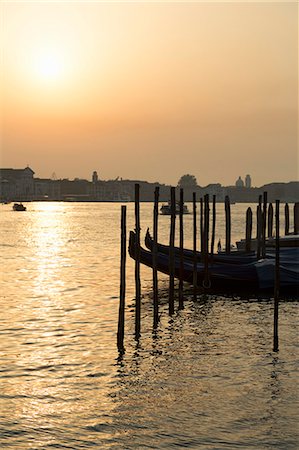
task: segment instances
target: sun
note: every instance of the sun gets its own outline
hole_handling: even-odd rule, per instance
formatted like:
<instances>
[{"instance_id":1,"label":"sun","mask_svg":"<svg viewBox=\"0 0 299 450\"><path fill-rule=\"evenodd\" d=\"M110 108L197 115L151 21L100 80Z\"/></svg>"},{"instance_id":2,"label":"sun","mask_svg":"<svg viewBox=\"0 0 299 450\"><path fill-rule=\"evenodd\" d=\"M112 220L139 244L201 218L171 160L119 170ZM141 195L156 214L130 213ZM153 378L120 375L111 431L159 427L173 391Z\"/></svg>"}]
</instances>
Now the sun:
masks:
<instances>
[{"instance_id":1,"label":"sun","mask_svg":"<svg viewBox=\"0 0 299 450\"><path fill-rule=\"evenodd\" d=\"M64 74L65 68L61 56L57 54L53 53L42 53L36 57L34 66L35 76L42 82L52 83L60 81L64 78Z\"/></svg>"}]
</instances>

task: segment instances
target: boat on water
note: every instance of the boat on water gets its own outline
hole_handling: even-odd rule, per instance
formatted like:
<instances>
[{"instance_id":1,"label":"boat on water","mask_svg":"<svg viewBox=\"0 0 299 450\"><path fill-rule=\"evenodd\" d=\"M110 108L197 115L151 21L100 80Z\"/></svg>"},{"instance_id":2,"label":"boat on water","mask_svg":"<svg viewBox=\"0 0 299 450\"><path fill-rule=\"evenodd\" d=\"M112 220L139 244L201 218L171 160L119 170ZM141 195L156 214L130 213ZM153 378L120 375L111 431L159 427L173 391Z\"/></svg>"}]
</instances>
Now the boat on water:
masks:
<instances>
[{"instance_id":1,"label":"boat on water","mask_svg":"<svg viewBox=\"0 0 299 450\"><path fill-rule=\"evenodd\" d=\"M26 207L21 203L14 203L13 207L12 207L14 211L26 211Z\"/></svg>"},{"instance_id":2,"label":"boat on water","mask_svg":"<svg viewBox=\"0 0 299 450\"><path fill-rule=\"evenodd\" d=\"M290 235L281 236L279 239L279 243L280 247L299 247L299 235L297 234L288 234ZM266 248L275 248L276 242L276 238L274 237L268 237L265 242ZM240 239L242 240L236 242L237 249L240 251L245 250L246 243L246 239ZM252 239L250 243L251 249L253 250L257 250L258 244L258 240L256 239Z\"/></svg>"},{"instance_id":3,"label":"boat on water","mask_svg":"<svg viewBox=\"0 0 299 450\"><path fill-rule=\"evenodd\" d=\"M256 247L253 246L251 251L247 252L245 250L245 239L244 241L244 245L240 246L231 250L228 254L224 251L219 251L213 254L209 253L208 259L216 263L237 264L245 264L257 261ZM286 236L280 237L280 253L283 248L290 248L299 247L299 235ZM266 241L266 250L265 259L271 259L275 258L275 238ZM148 250L153 251L154 243L148 228L145 237L145 245ZM157 246L157 251L165 254L169 254L169 247L170 246L158 243ZM190 249L183 249L183 257L189 259L194 260L194 251ZM201 252L197 251L196 254L197 261L202 261L203 259ZM180 254L180 247L174 247L174 252L178 257Z\"/></svg>"},{"instance_id":4,"label":"boat on water","mask_svg":"<svg viewBox=\"0 0 299 450\"><path fill-rule=\"evenodd\" d=\"M222 251L214 254L209 254L208 259L216 263L237 264L244 264L256 261L256 253L253 251L249 252L233 250L228 254ZM153 251L154 246L154 242L150 234L149 230L148 228L145 237L145 245L148 250ZM183 257L188 260L194 261L194 251L190 249L183 249ZM157 243L157 252L169 255L169 247L168 245ZM203 259L202 252L196 251L196 258L200 263ZM177 257L180 257L180 247L174 247L174 252Z\"/></svg>"},{"instance_id":5,"label":"boat on water","mask_svg":"<svg viewBox=\"0 0 299 450\"><path fill-rule=\"evenodd\" d=\"M169 200L167 204L162 204L161 208L160 209L160 213L163 215L171 215L171 203ZM190 214L190 212L188 209L187 205L183 204L183 214ZM176 203L175 213L178 214L180 213L180 204L181 203L177 202Z\"/></svg>"},{"instance_id":6,"label":"boat on water","mask_svg":"<svg viewBox=\"0 0 299 450\"><path fill-rule=\"evenodd\" d=\"M248 261L244 260L242 264L238 263L234 264L230 262L222 261L209 260L207 270L201 261L197 261L196 265L197 279L197 285L203 292L223 294L223 295L232 294L238 295L243 294L264 295L262 294L273 295L275 279L275 257L273 253L273 257L269 257L264 259ZM280 254L280 290L281 294L290 294L299 299L299 248L293 247L286 247L281 249ZM149 267L153 267L153 252L137 246L135 233L131 230L129 242L129 254L135 260L137 254L141 263ZM174 252L174 274L175 278L180 278L180 270L182 273L182 279L186 282L193 284L194 262L184 254L182 272L180 268L180 259L178 254ZM157 252L157 270L165 274L169 274L169 248L167 253ZM208 273L208 284L206 281L206 273Z\"/></svg>"}]
</instances>

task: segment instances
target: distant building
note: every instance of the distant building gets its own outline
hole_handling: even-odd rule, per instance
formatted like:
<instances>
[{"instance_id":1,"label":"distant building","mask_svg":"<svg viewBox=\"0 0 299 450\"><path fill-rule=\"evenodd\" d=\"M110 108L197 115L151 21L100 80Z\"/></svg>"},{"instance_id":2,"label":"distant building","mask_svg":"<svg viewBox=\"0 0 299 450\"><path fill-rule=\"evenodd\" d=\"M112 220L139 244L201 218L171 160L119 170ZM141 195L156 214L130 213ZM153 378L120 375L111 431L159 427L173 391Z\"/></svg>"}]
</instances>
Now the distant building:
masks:
<instances>
[{"instance_id":1,"label":"distant building","mask_svg":"<svg viewBox=\"0 0 299 450\"><path fill-rule=\"evenodd\" d=\"M236 187L244 187L244 183L242 179L241 180L241 176L240 175L235 184Z\"/></svg>"},{"instance_id":2,"label":"distant building","mask_svg":"<svg viewBox=\"0 0 299 450\"><path fill-rule=\"evenodd\" d=\"M93 183L97 183L98 181L98 176L97 171L94 171L92 177L92 181Z\"/></svg>"},{"instance_id":3,"label":"distant building","mask_svg":"<svg viewBox=\"0 0 299 450\"><path fill-rule=\"evenodd\" d=\"M1 201L20 201L31 200L34 195L34 180L33 178L34 172L29 166L24 169L0 168L0 195Z\"/></svg>"},{"instance_id":4,"label":"distant building","mask_svg":"<svg viewBox=\"0 0 299 450\"><path fill-rule=\"evenodd\" d=\"M48 200L56 201L61 199L60 182L60 180L35 178L34 181L34 195L33 200L37 201Z\"/></svg>"},{"instance_id":5,"label":"distant building","mask_svg":"<svg viewBox=\"0 0 299 450\"><path fill-rule=\"evenodd\" d=\"M219 201L223 201L224 199L224 191L222 185L219 183L212 183L214 184L210 184L202 188L200 188L199 196L203 196L206 194L210 195L211 197L214 195L216 196L216 200Z\"/></svg>"},{"instance_id":6,"label":"distant building","mask_svg":"<svg viewBox=\"0 0 299 450\"><path fill-rule=\"evenodd\" d=\"M245 187L247 188L251 188L251 178L249 174L247 174L245 178Z\"/></svg>"}]
</instances>

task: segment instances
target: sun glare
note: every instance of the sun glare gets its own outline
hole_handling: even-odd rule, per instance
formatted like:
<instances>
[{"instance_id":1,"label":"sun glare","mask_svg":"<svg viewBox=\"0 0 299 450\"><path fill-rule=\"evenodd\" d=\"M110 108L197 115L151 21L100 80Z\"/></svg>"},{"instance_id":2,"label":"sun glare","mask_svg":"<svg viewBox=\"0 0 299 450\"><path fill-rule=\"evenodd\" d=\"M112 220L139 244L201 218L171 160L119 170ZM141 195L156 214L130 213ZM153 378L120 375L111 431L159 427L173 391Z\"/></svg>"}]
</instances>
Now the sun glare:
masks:
<instances>
[{"instance_id":1,"label":"sun glare","mask_svg":"<svg viewBox=\"0 0 299 450\"><path fill-rule=\"evenodd\" d=\"M49 82L53 82L57 81L63 77L63 63L60 58L56 55L50 54L43 54L36 60L35 69L36 74L38 78L42 81Z\"/></svg>"}]
</instances>

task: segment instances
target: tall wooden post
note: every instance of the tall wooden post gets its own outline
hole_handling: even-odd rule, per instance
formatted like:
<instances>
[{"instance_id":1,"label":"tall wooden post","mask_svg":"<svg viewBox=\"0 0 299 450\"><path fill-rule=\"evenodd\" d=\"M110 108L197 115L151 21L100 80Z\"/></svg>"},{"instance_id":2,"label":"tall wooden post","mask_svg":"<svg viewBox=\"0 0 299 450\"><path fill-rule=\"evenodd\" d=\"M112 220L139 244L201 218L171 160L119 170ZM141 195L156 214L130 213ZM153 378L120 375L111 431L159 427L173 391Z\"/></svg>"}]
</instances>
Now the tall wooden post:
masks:
<instances>
[{"instance_id":1,"label":"tall wooden post","mask_svg":"<svg viewBox=\"0 0 299 450\"><path fill-rule=\"evenodd\" d=\"M272 203L269 204L268 213L268 238L271 238L273 235L273 208Z\"/></svg>"},{"instance_id":2,"label":"tall wooden post","mask_svg":"<svg viewBox=\"0 0 299 450\"><path fill-rule=\"evenodd\" d=\"M294 234L298 234L299 232L299 202L296 202L294 205Z\"/></svg>"},{"instance_id":3,"label":"tall wooden post","mask_svg":"<svg viewBox=\"0 0 299 450\"><path fill-rule=\"evenodd\" d=\"M262 234L261 232L262 239L262 243L261 247L262 257L265 258L266 254L266 234L267 214L267 191L263 192L263 201L262 220Z\"/></svg>"},{"instance_id":4,"label":"tall wooden post","mask_svg":"<svg viewBox=\"0 0 299 450\"><path fill-rule=\"evenodd\" d=\"M158 232L158 217L159 195L159 187L156 187L154 194L154 202L153 225L153 301L154 313L153 324L155 329L158 324L159 320L158 301L158 287L157 264L157 254Z\"/></svg>"},{"instance_id":5,"label":"tall wooden post","mask_svg":"<svg viewBox=\"0 0 299 450\"><path fill-rule=\"evenodd\" d=\"M258 203L257 208L257 215L258 217L258 213L259 207L261 211L262 209L262 195L259 195ZM256 239L257 237L257 240L260 235L260 231L259 226L260 224L258 220L257 219L256 226Z\"/></svg>"},{"instance_id":6,"label":"tall wooden post","mask_svg":"<svg viewBox=\"0 0 299 450\"><path fill-rule=\"evenodd\" d=\"M200 201L200 250L202 258L202 263L203 261L203 246L204 238L203 233L204 235L203 227L204 229L203 221L204 223L203 214L203 199L201 196Z\"/></svg>"},{"instance_id":7,"label":"tall wooden post","mask_svg":"<svg viewBox=\"0 0 299 450\"><path fill-rule=\"evenodd\" d=\"M263 221L262 202L262 196L260 196L259 199L259 203L257 207L257 258L258 260L261 258L262 252L262 237Z\"/></svg>"},{"instance_id":8,"label":"tall wooden post","mask_svg":"<svg viewBox=\"0 0 299 450\"><path fill-rule=\"evenodd\" d=\"M174 249L175 237L175 230L176 208L175 191L175 187L171 187L171 221L170 232L169 255L169 276L170 274L169 283L169 315L172 315L174 312L174 283L175 261L175 253Z\"/></svg>"},{"instance_id":9,"label":"tall wooden post","mask_svg":"<svg viewBox=\"0 0 299 450\"><path fill-rule=\"evenodd\" d=\"M184 260L183 256L184 240L183 219L184 194L184 192L182 188L180 190L180 201L179 206L180 204L179 215L179 237L180 259L179 280L179 309L183 309L184 308L183 287L183 280Z\"/></svg>"},{"instance_id":10,"label":"tall wooden post","mask_svg":"<svg viewBox=\"0 0 299 450\"><path fill-rule=\"evenodd\" d=\"M245 250L246 252L250 252L251 251L251 247L252 229L252 211L250 207L248 207L246 213L246 235Z\"/></svg>"},{"instance_id":11,"label":"tall wooden post","mask_svg":"<svg viewBox=\"0 0 299 450\"><path fill-rule=\"evenodd\" d=\"M285 205L285 235L289 235L289 206L287 202Z\"/></svg>"},{"instance_id":12,"label":"tall wooden post","mask_svg":"<svg viewBox=\"0 0 299 450\"><path fill-rule=\"evenodd\" d=\"M209 258L209 196L207 193L204 197L204 250L204 281L203 286L206 290L210 287L209 282L209 270L208 266Z\"/></svg>"},{"instance_id":13,"label":"tall wooden post","mask_svg":"<svg viewBox=\"0 0 299 450\"><path fill-rule=\"evenodd\" d=\"M121 254L120 277L120 293L119 312L118 321L117 344L119 352L124 353L124 336L125 314L125 302L126 280L126 206L121 206Z\"/></svg>"},{"instance_id":14,"label":"tall wooden post","mask_svg":"<svg viewBox=\"0 0 299 450\"><path fill-rule=\"evenodd\" d=\"M137 182L135 185L135 222L136 244L136 248L135 271L135 288L136 296L135 317L135 339L139 339L140 335L141 323L141 294L140 271L140 187Z\"/></svg>"},{"instance_id":15,"label":"tall wooden post","mask_svg":"<svg viewBox=\"0 0 299 450\"><path fill-rule=\"evenodd\" d=\"M279 200L276 200L276 209L275 213L276 223L276 247L275 270L274 303L274 342L273 349L276 353L278 350L278 321L279 303L280 271L279 266L280 262L279 259L280 255L279 230L279 208L280 204Z\"/></svg>"},{"instance_id":16,"label":"tall wooden post","mask_svg":"<svg viewBox=\"0 0 299 450\"><path fill-rule=\"evenodd\" d=\"M216 219L216 195L213 195L213 199L212 214L212 228L211 245L211 255L212 257L214 253L215 237Z\"/></svg>"},{"instance_id":17,"label":"tall wooden post","mask_svg":"<svg viewBox=\"0 0 299 450\"><path fill-rule=\"evenodd\" d=\"M193 192L193 300L196 301L197 297L197 244L197 230L196 209L196 194L197 193Z\"/></svg>"},{"instance_id":18,"label":"tall wooden post","mask_svg":"<svg viewBox=\"0 0 299 450\"><path fill-rule=\"evenodd\" d=\"M225 226L226 234L226 242L225 244L226 254L229 254L231 249L231 217L230 204L230 200L228 196L225 196L225 220L226 228Z\"/></svg>"}]
</instances>

